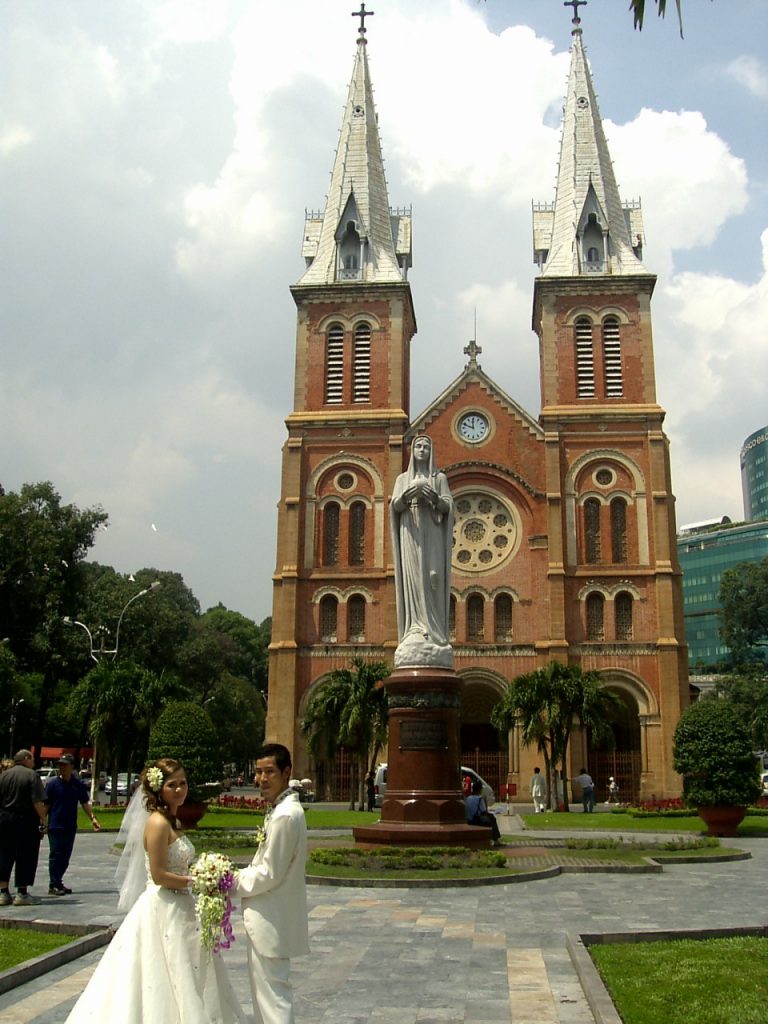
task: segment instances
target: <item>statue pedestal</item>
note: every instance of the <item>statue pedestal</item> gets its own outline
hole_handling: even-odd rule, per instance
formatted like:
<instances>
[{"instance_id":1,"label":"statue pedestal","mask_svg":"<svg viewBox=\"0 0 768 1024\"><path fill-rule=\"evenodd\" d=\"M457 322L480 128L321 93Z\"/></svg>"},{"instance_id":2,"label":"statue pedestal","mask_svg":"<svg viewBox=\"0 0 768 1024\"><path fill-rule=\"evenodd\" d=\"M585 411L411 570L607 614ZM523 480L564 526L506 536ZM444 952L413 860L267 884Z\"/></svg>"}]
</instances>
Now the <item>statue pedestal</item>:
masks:
<instances>
[{"instance_id":1,"label":"statue pedestal","mask_svg":"<svg viewBox=\"0 0 768 1024\"><path fill-rule=\"evenodd\" d=\"M464 846L472 848L488 848L491 840L491 829L466 825L459 769L461 756L459 730L461 681L452 669L428 668L401 668L394 671L384 683L389 703L389 730L387 788L380 821L373 825L353 828L356 843L379 845L397 845Z\"/></svg>"}]
</instances>

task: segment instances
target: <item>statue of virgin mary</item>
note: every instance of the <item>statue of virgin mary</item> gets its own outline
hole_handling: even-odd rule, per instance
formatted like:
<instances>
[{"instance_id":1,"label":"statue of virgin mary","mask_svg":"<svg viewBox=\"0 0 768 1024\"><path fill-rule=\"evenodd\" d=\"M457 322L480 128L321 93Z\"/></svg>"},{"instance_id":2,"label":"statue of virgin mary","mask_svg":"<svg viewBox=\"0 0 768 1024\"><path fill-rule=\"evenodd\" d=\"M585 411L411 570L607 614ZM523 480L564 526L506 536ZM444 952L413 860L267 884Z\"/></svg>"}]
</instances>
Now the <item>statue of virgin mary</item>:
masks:
<instances>
[{"instance_id":1,"label":"statue of virgin mary","mask_svg":"<svg viewBox=\"0 0 768 1024\"><path fill-rule=\"evenodd\" d=\"M399 645L395 653L395 667L452 667L453 659L448 633L453 515L453 502L445 474L435 468L432 441L427 435L419 435L413 440L408 470L397 477L390 507L390 515L395 573Z\"/></svg>"}]
</instances>

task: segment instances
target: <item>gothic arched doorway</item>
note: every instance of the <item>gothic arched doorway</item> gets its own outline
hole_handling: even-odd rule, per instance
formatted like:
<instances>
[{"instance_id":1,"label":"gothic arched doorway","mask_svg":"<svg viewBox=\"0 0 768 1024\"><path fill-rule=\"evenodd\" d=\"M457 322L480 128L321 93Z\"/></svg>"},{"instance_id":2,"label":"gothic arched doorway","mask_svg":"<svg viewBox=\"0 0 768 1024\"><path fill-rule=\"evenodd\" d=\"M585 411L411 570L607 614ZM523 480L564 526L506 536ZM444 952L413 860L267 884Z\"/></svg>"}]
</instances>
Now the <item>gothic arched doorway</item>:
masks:
<instances>
[{"instance_id":1,"label":"gothic arched doorway","mask_svg":"<svg viewBox=\"0 0 768 1024\"><path fill-rule=\"evenodd\" d=\"M608 689L619 699L618 705L610 711L609 717L614 739L613 749L594 749L588 736L588 770L595 783L596 797L599 803L607 799L609 779L613 777L619 788L618 799L622 802L632 802L637 800L640 792L641 760L641 734L638 703L634 696L624 688L608 685Z\"/></svg>"},{"instance_id":2,"label":"gothic arched doorway","mask_svg":"<svg viewBox=\"0 0 768 1024\"><path fill-rule=\"evenodd\" d=\"M501 697L501 690L494 680L471 677L465 679L461 697L461 722L460 733L462 756L462 765L472 768L489 783L498 799L507 780L508 764L508 743L506 735L502 737L490 722L491 711Z\"/></svg>"}]
</instances>

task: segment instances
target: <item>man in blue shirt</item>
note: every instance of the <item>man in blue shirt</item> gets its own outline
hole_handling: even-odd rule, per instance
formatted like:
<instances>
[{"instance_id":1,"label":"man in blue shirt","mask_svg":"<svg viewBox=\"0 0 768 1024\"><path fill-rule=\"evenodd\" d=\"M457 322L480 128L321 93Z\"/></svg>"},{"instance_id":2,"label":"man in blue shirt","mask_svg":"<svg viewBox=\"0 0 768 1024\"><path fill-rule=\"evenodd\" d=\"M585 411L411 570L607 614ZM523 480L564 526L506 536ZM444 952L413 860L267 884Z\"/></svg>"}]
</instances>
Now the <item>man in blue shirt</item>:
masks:
<instances>
[{"instance_id":1,"label":"man in blue shirt","mask_svg":"<svg viewBox=\"0 0 768 1024\"><path fill-rule=\"evenodd\" d=\"M49 872L49 896L67 896L73 891L63 884L63 877L69 865L76 836L78 805L82 804L93 825L94 831L100 831L100 825L93 812L88 787L74 775L74 758L65 753L58 760L59 775L49 780L46 786L45 799L48 806Z\"/></svg>"}]
</instances>

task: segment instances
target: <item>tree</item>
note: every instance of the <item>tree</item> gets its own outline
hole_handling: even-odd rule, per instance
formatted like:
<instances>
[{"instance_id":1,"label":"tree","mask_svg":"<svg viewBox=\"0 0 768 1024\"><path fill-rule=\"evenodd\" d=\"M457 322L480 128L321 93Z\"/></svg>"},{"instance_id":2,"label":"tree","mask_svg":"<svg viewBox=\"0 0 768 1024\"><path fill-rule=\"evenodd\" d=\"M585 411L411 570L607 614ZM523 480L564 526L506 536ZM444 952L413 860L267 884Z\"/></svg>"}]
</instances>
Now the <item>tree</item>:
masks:
<instances>
[{"instance_id":1,"label":"tree","mask_svg":"<svg viewBox=\"0 0 768 1024\"><path fill-rule=\"evenodd\" d=\"M634 19L634 28L642 30L644 19L646 4L645 0L630 0L630 11L632 11ZM681 37L683 36L682 7L682 0L675 0ZM667 5L667 0L655 0L658 10L658 17L665 17Z\"/></svg>"},{"instance_id":2,"label":"tree","mask_svg":"<svg viewBox=\"0 0 768 1024\"><path fill-rule=\"evenodd\" d=\"M215 730L207 711L194 703L181 701L169 704L160 715L151 732L147 758L151 762L166 756L178 760L184 767L189 785L189 799L199 801L215 796L219 790L223 772L223 763Z\"/></svg>"},{"instance_id":3,"label":"tree","mask_svg":"<svg viewBox=\"0 0 768 1024\"><path fill-rule=\"evenodd\" d=\"M30 738L38 750L42 744L47 714L60 679L73 681L65 657L68 646L63 619L81 603L85 585L84 558L94 541L96 529L108 519L101 508L81 510L74 505L64 505L50 482L23 485L19 493L12 492L0 494L0 637L7 637L20 673L39 673L42 677L36 726Z\"/></svg>"},{"instance_id":4,"label":"tree","mask_svg":"<svg viewBox=\"0 0 768 1024\"><path fill-rule=\"evenodd\" d=\"M95 667L78 685L72 695L71 706L85 717L95 749L97 762L106 754L111 760L113 784L111 802L117 802L117 778L119 767L124 764L129 775L138 755L145 750L150 727L161 708L171 696L167 684L154 674L128 661L114 662L104 661ZM94 776L98 770L98 762L94 767Z\"/></svg>"},{"instance_id":5,"label":"tree","mask_svg":"<svg viewBox=\"0 0 768 1024\"><path fill-rule=\"evenodd\" d=\"M567 763L568 748L574 727L580 725L589 731L592 744L596 746L610 745L614 741L610 721L610 713L619 703L617 696L602 685L599 673L592 671L584 671L578 666L552 661L543 668L514 678L491 714L491 721L499 730L508 730L517 725L521 728L523 743L528 746L535 743L544 758L551 806L556 792L552 777L559 769L562 773L565 810L569 807Z\"/></svg>"},{"instance_id":6,"label":"tree","mask_svg":"<svg viewBox=\"0 0 768 1024\"><path fill-rule=\"evenodd\" d=\"M720 634L724 643L730 650L733 663L739 665L752 661L763 659L768 641L768 557L759 562L742 562L722 574L720 590L720 615L721 623Z\"/></svg>"},{"instance_id":7,"label":"tree","mask_svg":"<svg viewBox=\"0 0 768 1024\"><path fill-rule=\"evenodd\" d=\"M387 727L387 695L381 683L391 672L390 666L384 662L368 662L360 656L352 660L352 668L332 671L308 703L301 725L302 732L308 739L308 749L312 757L326 759L331 766L340 747L346 747L353 755L350 779L350 810L355 807L357 781L362 786L365 770L372 767L385 740ZM356 761L360 773L356 781Z\"/></svg>"},{"instance_id":8,"label":"tree","mask_svg":"<svg viewBox=\"0 0 768 1024\"><path fill-rule=\"evenodd\" d=\"M686 802L693 807L735 806L745 807L757 800L761 790L758 780L758 767L749 737L732 705L716 697L702 699L688 707L681 717L675 731L673 752L675 770L683 776L683 794Z\"/></svg>"},{"instance_id":9,"label":"tree","mask_svg":"<svg viewBox=\"0 0 768 1024\"><path fill-rule=\"evenodd\" d=\"M768 749L768 667L761 663L752 663L739 666L732 672L720 677L716 686L716 693L730 703L750 737L754 751Z\"/></svg>"}]
</instances>

